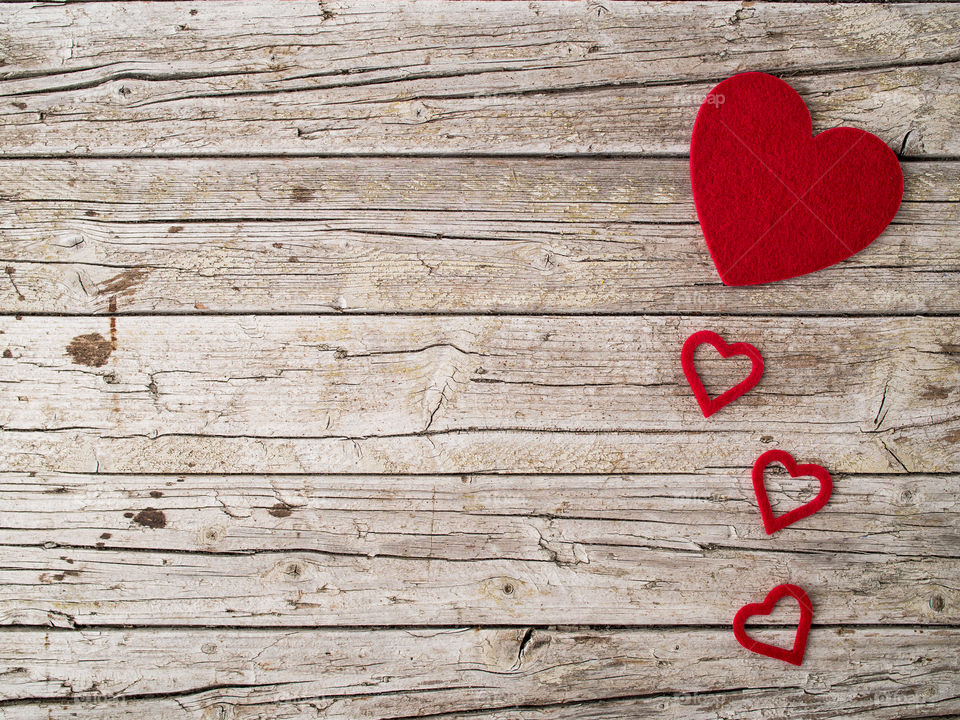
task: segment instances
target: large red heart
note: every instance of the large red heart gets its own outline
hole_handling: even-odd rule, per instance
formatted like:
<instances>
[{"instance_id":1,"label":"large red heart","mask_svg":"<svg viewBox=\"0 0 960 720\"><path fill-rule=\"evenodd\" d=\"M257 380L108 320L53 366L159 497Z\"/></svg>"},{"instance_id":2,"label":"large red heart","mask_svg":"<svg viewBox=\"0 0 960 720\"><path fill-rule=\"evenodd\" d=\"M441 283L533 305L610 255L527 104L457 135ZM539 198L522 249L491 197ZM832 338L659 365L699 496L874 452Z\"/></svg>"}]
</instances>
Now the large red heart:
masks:
<instances>
[{"instance_id":1,"label":"large red heart","mask_svg":"<svg viewBox=\"0 0 960 720\"><path fill-rule=\"evenodd\" d=\"M789 453L778 449L772 449L765 452L755 461L752 472L752 480L765 531L769 535L816 512L825 506L832 493L832 478L826 469L816 464L798 464ZM767 496L764 479L764 471L767 466L775 462L782 464L792 477L805 476L813 476L820 481L820 490L813 500L780 516L774 516Z\"/></svg>"},{"instance_id":2,"label":"large red heart","mask_svg":"<svg viewBox=\"0 0 960 720\"><path fill-rule=\"evenodd\" d=\"M713 261L724 284L736 286L766 283L814 272L850 257L870 244L894 218L903 196L903 176L896 155L882 140L863 130L845 127L833 128L813 137L811 117L801 97L786 82L765 73L750 72L729 77L712 89L701 106L693 129L690 152L692 190L698 217Z\"/></svg>"},{"instance_id":3,"label":"large red heart","mask_svg":"<svg viewBox=\"0 0 960 720\"><path fill-rule=\"evenodd\" d=\"M705 329L691 334L684 343L681 353L681 366L704 416L708 417L752 388L758 383L763 373L764 365L762 357L756 347L746 342L739 342L728 345L717 333ZM723 358L741 355L749 357L752 363L752 368L748 377L712 400L708 395L694 365L694 354L697 347L702 344L711 344Z\"/></svg>"},{"instance_id":4,"label":"large red heart","mask_svg":"<svg viewBox=\"0 0 960 720\"><path fill-rule=\"evenodd\" d=\"M741 645L750 651L784 661L798 666L802 664L812 617L812 606L806 593L800 587L790 584L781 584L770 591L762 603L754 603L748 604L739 609L734 618L733 627L735 637ZM792 649L788 650L754 640L746 634L745 623L751 617L757 615L769 615L779 600L787 596L792 596L799 602L801 614Z\"/></svg>"}]
</instances>

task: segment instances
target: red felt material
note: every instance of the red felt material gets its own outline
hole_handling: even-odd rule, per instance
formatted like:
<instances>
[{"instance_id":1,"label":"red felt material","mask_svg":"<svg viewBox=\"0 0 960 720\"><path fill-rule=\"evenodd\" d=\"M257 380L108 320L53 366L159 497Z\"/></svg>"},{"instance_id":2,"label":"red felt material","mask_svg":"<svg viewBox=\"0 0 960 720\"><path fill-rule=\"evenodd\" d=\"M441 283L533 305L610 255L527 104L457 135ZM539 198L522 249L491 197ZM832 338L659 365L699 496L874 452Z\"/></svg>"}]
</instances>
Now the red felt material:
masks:
<instances>
[{"instance_id":1,"label":"red felt material","mask_svg":"<svg viewBox=\"0 0 960 720\"><path fill-rule=\"evenodd\" d=\"M816 464L798 464L790 454L782 450L773 449L765 452L755 461L752 472L752 479L765 531L769 535L813 514L825 506L832 493L832 478L826 469ZM813 500L780 516L774 516L767 495L764 480L764 469L773 462L782 464L792 477L803 476L814 476L820 483L820 491Z\"/></svg>"},{"instance_id":2,"label":"red felt material","mask_svg":"<svg viewBox=\"0 0 960 720\"><path fill-rule=\"evenodd\" d=\"M740 644L750 651L800 666L803 661L809 631L812 619L812 606L806 592L794 584L781 584L770 591L762 603L750 603L739 609L734 618L733 627L735 637ZM787 596L795 597L800 605L800 618L792 649L788 650L754 640L747 635L744 627L747 620L754 615L769 615L779 600Z\"/></svg>"},{"instance_id":3,"label":"red felt material","mask_svg":"<svg viewBox=\"0 0 960 720\"><path fill-rule=\"evenodd\" d=\"M739 342L728 345L717 333L705 329L694 333L685 340L681 353L681 365L684 373L704 416L709 417L723 407L732 402L757 385L763 373L764 365L762 357L756 347L746 342ZM747 378L712 400L707 393L699 376L694 368L694 354L697 347L705 343L713 346L723 358L741 355L750 358L753 367Z\"/></svg>"},{"instance_id":4,"label":"red felt material","mask_svg":"<svg viewBox=\"0 0 960 720\"><path fill-rule=\"evenodd\" d=\"M883 141L866 131L847 127L832 128L813 137L811 117L801 97L784 81L764 73L751 72L733 76L719 83L707 96L698 113L692 135L690 151L692 190L698 216L712 259L724 284L736 286L766 283L814 272L850 257L870 244L887 227L899 208L903 191L903 177L896 155Z\"/></svg>"}]
</instances>

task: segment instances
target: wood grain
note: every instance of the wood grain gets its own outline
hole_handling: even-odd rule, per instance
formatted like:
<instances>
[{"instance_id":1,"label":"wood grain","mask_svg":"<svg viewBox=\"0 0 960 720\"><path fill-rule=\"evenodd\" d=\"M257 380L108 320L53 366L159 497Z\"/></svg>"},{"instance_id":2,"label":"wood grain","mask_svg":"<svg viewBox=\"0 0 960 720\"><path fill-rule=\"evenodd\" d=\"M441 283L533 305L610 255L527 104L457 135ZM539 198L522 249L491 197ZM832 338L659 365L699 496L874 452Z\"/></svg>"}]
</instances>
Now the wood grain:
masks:
<instances>
[{"instance_id":1,"label":"wood grain","mask_svg":"<svg viewBox=\"0 0 960 720\"><path fill-rule=\"evenodd\" d=\"M761 526L748 468L685 474L569 475L142 475L7 473L0 477L0 545L207 553L251 553L309 548L318 553L364 557L384 556L457 561L492 558L578 564L594 546L604 553L618 548L704 552L721 548L786 553L886 554L891 558L939 556L944 559L960 557L960 503L955 496L956 475L834 475L834 492L826 508L788 530L768 537ZM765 473L768 492L778 514L809 500L817 488L813 479L793 479L771 468Z\"/></svg>"},{"instance_id":2,"label":"wood grain","mask_svg":"<svg viewBox=\"0 0 960 720\"><path fill-rule=\"evenodd\" d=\"M408 2L385 6L380 0L294 0L285 3L193 2L0 3L0 718L62 718L604 720L635 718L887 718L960 716L959 414L960 220L960 6L937 3ZM695 111L713 84L745 69L784 76L807 101L815 131L846 124L876 133L902 158L906 195L894 223L866 251L820 274L757 288L723 288L707 256L690 200L686 154ZM761 347L767 372L757 389L707 421L699 414L676 360L684 337L702 327ZM829 467L836 491L824 510L774 536L763 535L748 474L754 458L774 446ZM786 580L805 587L816 609L803 669L748 654L728 629L734 611ZM810 498L810 483L767 473L777 511ZM697 355L709 390L732 384L744 368ZM762 638L786 645L796 618L779 607Z\"/></svg>"},{"instance_id":3,"label":"wood grain","mask_svg":"<svg viewBox=\"0 0 960 720\"><path fill-rule=\"evenodd\" d=\"M811 667L831 667L829 674L776 663L755 663L724 631L707 629L398 629L373 632L294 630L278 633L255 630L106 630L75 632L32 630L0 633L0 655L19 664L5 689L4 717L14 720L37 717L122 718L137 717L246 718L363 718L439 716L521 718L645 717L650 713L672 718L703 718L744 711L748 717L770 717L769 709L789 701L812 717L900 718L912 711L915 717L951 714L958 709L955 684L959 642L957 629L844 628L814 627L808 652Z\"/></svg>"},{"instance_id":4,"label":"wood grain","mask_svg":"<svg viewBox=\"0 0 960 720\"><path fill-rule=\"evenodd\" d=\"M697 318L669 316L607 317L445 317L206 317L60 318L44 317L2 318L5 382L0 383L0 456L6 469L123 472L687 472L709 467L749 467L761 452L775 445L841 473L958 472L957 365L960 327L953 318ZM729 409L706 421L693 401L677 359L684 338L704 326L760 347L768 367L761 385ZM745 370L704 350L697 360L709 390L733 385Z\"/></svg>"},{"instance_id":5,"label":"wood grain","mask_svg":"<svg viewBox=\"0 0 960 720\"><path fill-rule=\"evenodd\" d=\"M959 306L960 162L905 162L905 199L893 224L867 249L835 267L800 278L762 286L730 288L720 284L694 215L686 160L614 159L352 159L0 161L0 266L0 311L9 313L272 312L636 313L663 312L758 314L875 313L954 313Z\"/></svg>"},{"instance_id":6,"label":"wood grain","mask_svg":"<svg viewBox=\"0 0 960 720\"><path fill-rule=\"evenodd\" d=\"M810 106L816 131L843 124L863 127L912 156L958 156L960 149L955 122L960 94L957 74L960 10L949 5L698 4L695 23L685 7L669 3L504 3L497 6L423 2L385 10L377 0L315 3L303 1L277 4L191 3L10 4L1 9L10 32L0 90L0 145L8 155L44 155L443 153L686 153L696 108L715 82L739 71L758 70L786 74Z\"/></svg>"},{"instance_id":7,"label":"wood grain","mask_svg":"<svg viewBox=\"0 0 960 720\"><path fill-rule=\"evenodd\" d=\"M169 625L420 625L461 623L683 625L725 625L734 611L780 582L800 582L813 598L818 623L956 625L960 611L958 591L956 476L910 476L893 486L884 477L840 477L830 505L814 517L770 539L763 535L747 471L683 476L395 477L213 476L7 476L0 488L0 556L7 582L0 589L0 622L70 626L148 624L157 616ZM813 490L805 482L770 476L770 489L780 508L806 501Z\"/></svg>"}]
</instances>

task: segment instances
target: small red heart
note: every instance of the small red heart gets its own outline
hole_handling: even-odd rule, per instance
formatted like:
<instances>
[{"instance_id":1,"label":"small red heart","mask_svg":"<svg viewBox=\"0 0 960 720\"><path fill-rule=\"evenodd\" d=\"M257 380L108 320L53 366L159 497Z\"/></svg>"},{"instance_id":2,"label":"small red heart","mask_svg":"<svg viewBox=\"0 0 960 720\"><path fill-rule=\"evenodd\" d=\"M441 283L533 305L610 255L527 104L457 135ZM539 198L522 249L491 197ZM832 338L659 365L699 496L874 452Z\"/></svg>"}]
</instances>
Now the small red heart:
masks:
<instances>
[{"instance_id":1,"label":"small red heart","mask_svg":"<svg viewBox=\"0 0 960 720\"><path fill-rule=\"evenodd\" d=\"M758 384L763 373L764 365L762 357L756 347L748 343L739 342L728 345L717 333L705 329L694 333L685 340L681 353L681 365L684 373L704 416L709 417L723 407L738 398ZM709 396L694 366L694 354L697 347L702 344L711 344L724 359L734 356L746 356L752 361L752 369L747 378L712 400Z\"/></svg>"},{"instance_id":2,"label":"small red heart","mask_svg":"<svg viewBox=\"0 0 960 720\"><path fill-rule=\"evenodd\" d=\"M772 449L765 452L755 461L752 472L752 479L765 531L769 535L815 513L825 506L832 493L832 478L826 469L816 464L798 464L789 453L778 449ZM764 471L767 465L776 462L782 464L792 477L805 476L813 476L820 481L820 491L813 500L782 515L774 517L767 495L764 480Z\"/></svg>"},{"instance_id":3,"label":"small red heart","mask_svg":"<svg viewBox=\"0 0 960 720\"><path fill-rule=\"evenodd\" d=\"M690 147L691 183L696 210L710 254L724 284L736 286L766 283L810 273L842 261L865 248L886 228L898 210L903 195L903 176L896 155L882 140L863 130L846 127L832 128L813 137L811 117L802 97L785 82L766 73L748 72L724 80L709 92L696 117Z\"/></svg>"},{"instance_id":4,"label":"small red heart","mask_svg":"<svg viewBox=\"0 0 960 720\"><path fill-rule=\"evenodd\" d=\"M740 644L750 651L800 666L804 657L808 635L812 619L812 606L806 593L800 587L790 584L781 584L771 590L762 603L754 603L748 604L739 609L734 618L733 627L735 637ZM792 596L798 601L801 613L792 649L788 650L754 640L747 635L744 627L747 620L754 615L769 615L778 601L786 596Z\"/></svg>"}]
</instances>

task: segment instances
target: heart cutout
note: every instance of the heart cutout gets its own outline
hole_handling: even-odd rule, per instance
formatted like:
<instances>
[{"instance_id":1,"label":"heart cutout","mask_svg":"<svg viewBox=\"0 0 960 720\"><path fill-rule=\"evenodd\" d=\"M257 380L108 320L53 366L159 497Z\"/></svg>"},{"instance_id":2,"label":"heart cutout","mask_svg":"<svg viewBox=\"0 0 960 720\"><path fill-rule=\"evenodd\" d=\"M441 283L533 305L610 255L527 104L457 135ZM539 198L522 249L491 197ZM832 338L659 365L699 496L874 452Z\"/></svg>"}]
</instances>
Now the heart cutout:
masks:
<instances>
[{"instance_id":1,"label":"heart cutout","mask_svg":"<svg viewBox=\"0 0 960 720\"><path fill-rule=\"evenodd\" d=\"M690 145L690 167L693 197L707 246L723 284L736 286L766 283L807 274L840 262L868 246L892 222L903 197L903 175L896 155L882 140L863 130L846 127L832 128L813 137L811 117L802 97L787 83L766 73L748 72L724 80L709 92L696 117Z\"/></svg>"},{"instance_id":2,"label":"heart cutout","mask_svg":"<svg viewBox=\"0 0 960 720\"><path fill-rule=\"evenodd\" d=\"M705 418L709 417L723 407L732 402L757 385L763 373L764 365L762 357L756 347L746 342L727 344L717 333L707 330L701 330L688 337L684 343L681 353L681 366L691 388ZM694 354L697 347L702 344L710 344L718 351L722 358L728 358L734 356L746 356L751 360L752 368L748 377L716 397L711 399L694 367Z\"/></svg>"},{"instance_id":3,"label":"heart cutout","mask_svg":"<svg viewBox=\"0 0 960 720\"><path fill-rule=\"evenodd\" d=\"M739 609L734 618L733 627L735 637L741 645L752 652L770 657L800 666L804 658L807 640L812 618L812 606L806 592L794 584L781 584L772 589L767 595L763 602L747 604ZM795 597L800 606L800 618L792 649L788 650L752 639L746 634L745 623L749 618L758 615L770 615L778 601L787 596Z\"/></svg>"},{"instance_id":4,"label":"heart cutout","mask_svg":"<svg viewBox=\"0 0 960 720\"><path fill-rule=\"evenodd\" d=\"M753 485L765 531L769 535L815 513L825 506L832 493L832 478L826 469L816 464L798 464L789 453L778 449L772 449L765 452L755 461L752 472ZM779 463L786 468L791 477L810 476L817 478L820 484L820 491L811 501L780 516L774 516L767 494L764 479L765 468L773 462Z\"/></svg>"}]
</instances>

